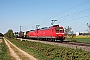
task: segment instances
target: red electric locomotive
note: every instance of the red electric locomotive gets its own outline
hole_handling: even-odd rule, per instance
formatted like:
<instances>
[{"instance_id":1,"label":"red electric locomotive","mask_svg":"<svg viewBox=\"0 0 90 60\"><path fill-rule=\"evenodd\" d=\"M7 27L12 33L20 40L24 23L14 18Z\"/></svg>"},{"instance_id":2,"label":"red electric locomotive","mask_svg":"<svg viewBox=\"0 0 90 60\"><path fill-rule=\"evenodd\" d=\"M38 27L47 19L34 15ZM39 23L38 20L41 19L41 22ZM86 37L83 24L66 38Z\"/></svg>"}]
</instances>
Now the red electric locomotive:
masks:
<instances>
[{"instance_id":1,"label":"red electric locomotive","mask_svg":"<svg viewBox=\"0 0 90 60\"><path fill-rule=\"evenodd\" d=\"M54 41L58 41L56 40L63 41L65 38L64 28L62 26L56 25L54 25L50 27L46 27L39 29L38 29L34 31L30 31L28 34L29 37L32 38L43 40Z\"/></svg>"},{"instance_id":2,"label":"red electric locomotive","mask_svg":"<svg viewBox=\"0 0 90 60\"><path fill-rule=\"evenodd\" d=\"M40 29L35 29L37 30L30 30L27 35L29 35L27 36L31 39L38 39L38 30Z\"/></svg>"},{"instance_id":3,"label":"red electric locomotive","mask_svg":"<svg viewBox=\"0 0 90 60\"><path fill-rule=\"evenodd\" d=\"M30 32L28 32L29 39L30 38L35 38L35 30L30 30Z\"/></svg>"}]
</instances>

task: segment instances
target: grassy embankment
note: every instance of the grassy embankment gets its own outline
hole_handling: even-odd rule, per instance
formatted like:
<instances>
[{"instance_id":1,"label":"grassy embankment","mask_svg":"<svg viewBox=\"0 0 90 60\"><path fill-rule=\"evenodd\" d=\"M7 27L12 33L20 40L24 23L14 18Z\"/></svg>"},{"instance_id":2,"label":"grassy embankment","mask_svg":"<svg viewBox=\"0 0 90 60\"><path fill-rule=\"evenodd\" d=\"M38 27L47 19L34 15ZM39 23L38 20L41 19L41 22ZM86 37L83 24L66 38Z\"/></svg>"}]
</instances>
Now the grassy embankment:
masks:
<instances>
[{"instance_id":1,"label":"grassy embankment","mask_svg":"<svg viewBox=\"0 0 90 60\"><path fill-rule=\"evenodd\" d=\"M74 39L75 40L78 42L83 42L90 43L90 36L75 36ZM68 37L66 38L70 40L70 37Z\"/></svg>"},{"instance_id":2,"label":"grassy embankment","mask_svg":"<svg viewBox=\"0 0 90 60\"><path fill-rule=\"evenodd\" d=\"M2 39L2 42L0 44L0 60L11 60L11 58L9 54L9 51L3 39L4 38L0 38L1 41Z\"/></svg>"},{"instance_id":3,"label":"grassy embankment","mask_svg":"<svg viewBox=\"0 0 90 60\"><path fill-rule=\"evenodd\" d=\"M62 47L50 45L49 44L45 44L37 42L23 41L18 40L14 39L9 39L10 41L23 50L27 52L40 60L90 60L90 52L86 52L79 49L74 50L76 49L74 49Z\"/></svg>"}]
</instances>

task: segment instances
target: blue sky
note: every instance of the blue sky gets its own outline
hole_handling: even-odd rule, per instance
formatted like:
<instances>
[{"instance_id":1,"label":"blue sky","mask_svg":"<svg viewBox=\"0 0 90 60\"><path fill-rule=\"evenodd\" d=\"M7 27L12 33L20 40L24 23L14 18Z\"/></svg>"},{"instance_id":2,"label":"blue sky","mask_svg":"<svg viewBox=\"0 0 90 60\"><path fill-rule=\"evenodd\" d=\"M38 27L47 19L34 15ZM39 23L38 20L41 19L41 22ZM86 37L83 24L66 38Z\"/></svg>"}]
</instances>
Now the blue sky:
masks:
<instances>
[{"instance_id":1,"label":"blue sky","mask_svg":"<svg viewBox=\"0 0 90 60\"><path fill-rule=\"evenodd\" d=\"M39 27L51 26L50 23L51 25L51 20L54 19L58 21L54 23L57 24L58 24L65 27L67 26L71 26L73 31L76 32L85 32L85 31L87 28L86 23L89 23L90 21L90 0L0 0L0 32L5 33L10 29L13 29L15 31L20 31L20 25L23 26L22 29L22 31L26 31L31 29L35 29L35 25L39 24L41 26Z\"/></svg>"}]
</instances>

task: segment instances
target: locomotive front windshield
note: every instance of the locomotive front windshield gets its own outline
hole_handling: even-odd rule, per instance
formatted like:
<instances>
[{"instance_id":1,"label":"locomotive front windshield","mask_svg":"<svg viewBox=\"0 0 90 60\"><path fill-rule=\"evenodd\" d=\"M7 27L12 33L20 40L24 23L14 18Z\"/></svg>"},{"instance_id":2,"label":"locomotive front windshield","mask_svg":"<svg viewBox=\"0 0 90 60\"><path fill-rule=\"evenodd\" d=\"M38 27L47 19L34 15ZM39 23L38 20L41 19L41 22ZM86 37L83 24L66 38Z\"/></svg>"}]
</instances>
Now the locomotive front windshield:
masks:
<instances>
[{"instance_id":1,"label":"locomotive front windshield","mask_svg":"<svg viewBox=\"0 0 90 60\"><path fill-rule=\"evenodd\" d=\"M64 29L61 27L57 28L56 27L56 32L64 32Z\"/></svg>"}]
</instances>

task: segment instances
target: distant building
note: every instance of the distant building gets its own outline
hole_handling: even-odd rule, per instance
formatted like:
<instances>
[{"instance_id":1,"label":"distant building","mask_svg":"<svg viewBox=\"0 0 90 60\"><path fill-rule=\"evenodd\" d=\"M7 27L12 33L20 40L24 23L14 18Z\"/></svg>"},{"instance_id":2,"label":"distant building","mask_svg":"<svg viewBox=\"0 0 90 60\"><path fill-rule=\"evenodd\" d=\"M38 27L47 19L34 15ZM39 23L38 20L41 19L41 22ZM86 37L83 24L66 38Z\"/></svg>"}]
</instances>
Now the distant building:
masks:
<instances>
[{"instance_id":1,"label":"distant building","mask_svg":"<svg viewBox=\"0 0 90 60\"><path fill-rule=\"evenodd\" d=\"M84 36L88 36L90 34L86 32L76 32L76 36L83 35Z\"/></svg>"},{"instance_id":2,"label":"distant building","mask_svg":"<svg viewBox=\"0 0 90 60\"><path fill-rule=\"evenodd\" d=\"M76 32L76 36L79 36L79 32Z\"/></svg>"}]
</instances>

